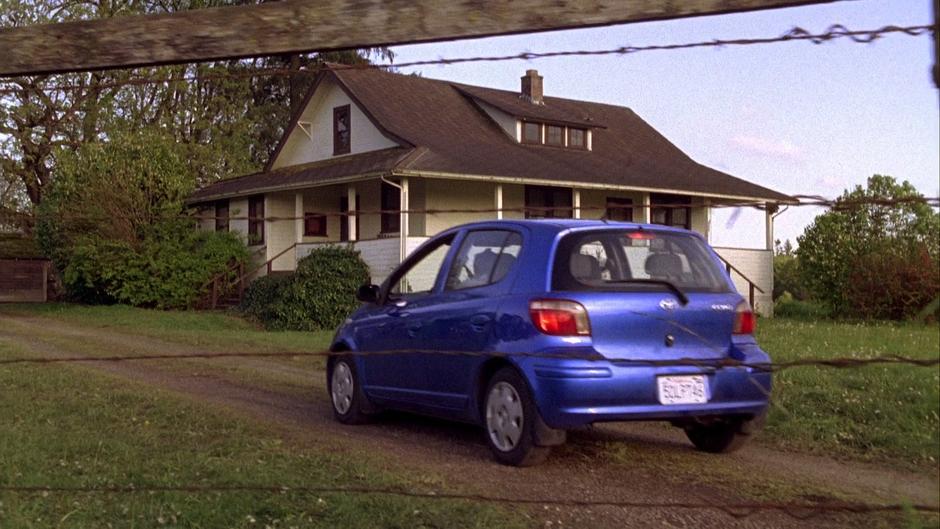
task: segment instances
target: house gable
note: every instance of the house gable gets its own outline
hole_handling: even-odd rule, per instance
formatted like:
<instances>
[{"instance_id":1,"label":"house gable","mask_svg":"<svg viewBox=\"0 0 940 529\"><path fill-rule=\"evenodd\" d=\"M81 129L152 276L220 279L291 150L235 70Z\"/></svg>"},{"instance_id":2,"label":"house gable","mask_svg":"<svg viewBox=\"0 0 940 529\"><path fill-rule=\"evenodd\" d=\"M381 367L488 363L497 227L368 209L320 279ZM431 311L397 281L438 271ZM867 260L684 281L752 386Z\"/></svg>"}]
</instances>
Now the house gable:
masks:
<instances>
[{"instance_id":1,"label":"house gable","mask_svg":"<svg viewBox=\"0 0 940 529\"><path fill-rule=\"evenodd\" d=\"M292 122L289 130L268 168L274 169L402 146L381 130L368 114L332 76L327 75L320 79L307 100L305 106L299 116ZM333 117L335 108L348 105L350 110L350 148L348 153L334 155Z\"/></svg>"}]
</instances>

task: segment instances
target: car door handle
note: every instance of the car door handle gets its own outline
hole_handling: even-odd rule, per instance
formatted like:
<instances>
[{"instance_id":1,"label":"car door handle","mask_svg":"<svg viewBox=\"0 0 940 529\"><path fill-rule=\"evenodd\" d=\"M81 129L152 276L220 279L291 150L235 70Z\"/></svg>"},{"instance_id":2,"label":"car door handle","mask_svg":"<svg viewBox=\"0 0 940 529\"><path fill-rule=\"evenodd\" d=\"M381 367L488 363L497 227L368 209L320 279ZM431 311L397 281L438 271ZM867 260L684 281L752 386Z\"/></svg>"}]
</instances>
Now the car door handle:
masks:
<instances>
[{"instance_id":1,"label":"car door handle","mask_svg":"<svg viewBox=\"0 0 940 529\"><path fill-rule=\"evenodd\" d=\"M491 317L485 314L478 314L470 317L470 323L474 330L479 331L483 331L488 323L492 321Z\"/></svg>"},{"instance_id":2,"label":"car door handle","mask_svg":"<svg viewBox=\"0 0 940 529\"><path fill-rule=\"evenodd\" d=\"M407 332L409 336L413 338L417 336L421 329L422 325L418 323L414 323L416 324L411 324L407 326Z\"/></svg>"}]
</instances>

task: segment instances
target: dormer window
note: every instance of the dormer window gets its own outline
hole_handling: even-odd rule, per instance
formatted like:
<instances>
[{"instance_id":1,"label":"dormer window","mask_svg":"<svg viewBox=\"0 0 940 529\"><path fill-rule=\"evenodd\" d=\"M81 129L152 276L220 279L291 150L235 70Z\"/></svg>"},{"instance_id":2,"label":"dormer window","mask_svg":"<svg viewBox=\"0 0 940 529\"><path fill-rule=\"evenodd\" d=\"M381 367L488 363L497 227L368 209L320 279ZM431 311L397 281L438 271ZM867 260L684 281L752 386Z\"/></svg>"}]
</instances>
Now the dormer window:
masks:
<instances>
[{"instance_id":1,"label":"dormer window","mask_svg":"<svg viewBox=\"0 0 940 529\"><path fill-rule=\"evenodd\" d=\"M541 124L532 122L523 122L523 132L522 141L523 143L538 144L542 144L541 128Z\"/></svg>"},{"instance_id":2,"label":"dormer window","mask_svg":"<svg viewBox=\"0 0 940 529\"><path fill-rule=\"evenodd\" d=\"M351 131L350 104L333 108L333 155L348 154L351 150Z\"/></svg>"},{"instance_id":3,"label":"dormer window","mask_svg":"<svg viewBox=\"0 0 940 529\"><path fill-rule=\"evenodd\" d=\"M583 128L521 120L521 137L519 141L524 144L542 145L583 150L590 150L590 143L589 132L587 128Z\"/></svg>"},{"instance_id":4,"label":"dormer window","mask_svg":"<svg viewBox=\"0 0 940 529\"><path fill-rule=\"evenodd\" d=\"M568 147L575 148L586 149L586 132L584 129L572 128L568 128Z\"/></svg>"}]
</instances>

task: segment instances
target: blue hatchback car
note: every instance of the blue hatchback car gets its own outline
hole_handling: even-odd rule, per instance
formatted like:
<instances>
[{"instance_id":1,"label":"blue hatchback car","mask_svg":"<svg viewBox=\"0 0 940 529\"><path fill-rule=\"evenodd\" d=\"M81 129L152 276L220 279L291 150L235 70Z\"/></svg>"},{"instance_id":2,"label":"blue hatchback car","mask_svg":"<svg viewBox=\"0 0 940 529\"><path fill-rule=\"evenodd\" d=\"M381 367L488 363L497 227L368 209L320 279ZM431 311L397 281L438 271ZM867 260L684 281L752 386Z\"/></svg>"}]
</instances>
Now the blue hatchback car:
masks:
<instances>
[{"instance_id":1,"label":"blue hatchback car","mask_svg":"<svg viewBox=\"0 0 940 529\"><path fill-rule=\"evenodd\" d=\"M403 410L483 425L486 440L497 460L510 465L532 465L545 458L551 447L565 442L566 430L605 421L662 420L683 428L696 448L714 453L734 450L762 426L770 395L771 374L720 360L733 359L747 364L770 362L753 338L755 319L746 301L738 294L715 253L698 233L663 226L579 220L503 220L460 225L433 237L412 254L381 286L364 285L357 294L363 305L336 331L326 379L336 419L343 423L360 423L382 409Z\"/></svg>"}]
</instances>

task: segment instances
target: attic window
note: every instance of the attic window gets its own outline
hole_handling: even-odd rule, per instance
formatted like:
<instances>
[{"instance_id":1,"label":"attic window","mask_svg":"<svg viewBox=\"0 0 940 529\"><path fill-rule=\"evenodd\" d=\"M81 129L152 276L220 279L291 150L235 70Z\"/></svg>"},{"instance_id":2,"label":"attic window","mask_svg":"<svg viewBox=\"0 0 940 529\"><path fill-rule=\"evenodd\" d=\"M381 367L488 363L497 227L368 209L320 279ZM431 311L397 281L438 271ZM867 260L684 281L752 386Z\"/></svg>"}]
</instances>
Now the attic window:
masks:
<instances>
[{"instance_id":1,"label":"attic window","mask_svg":"<svg viewBox=\"0 0 940 529\"><path fill-rule=\"evenodd\" d=\"M577 148L586 149L586 135L584 129L574 128L568 128L568 147L573 148Z\"/></svg>"},{"instance_id":2,"label":"attic window","mask_svg":"<svg viewBox=\"0 0 940 529\"><path fill-rule=\"evenodd\" d=\"M523 135L522 139L523 143L542 144L541 131L541 124L532 122L523 122Z\"/></svg>"},{"instance_id":3,"label":"attic window","mask_svg":"<svg viewBox=\"0 0 940 529\"><path fill-rule=\"evenodd\" d=\"M333 108L333 155L348 154L351 150L351 133L350 104Z\"/></svg>"},{"instance_id":4,"label":"attic window","mask_svg":"<svg viewBox=\"0 0 940 529\"><path fill-rule=\"evenodd\" d=\"M569 127L531 121L522 121L522 136L520 141L525 144L544 145L555 147L562 147L588 151L588 130L585 128Z\"/></svg>"}]
</instances>

